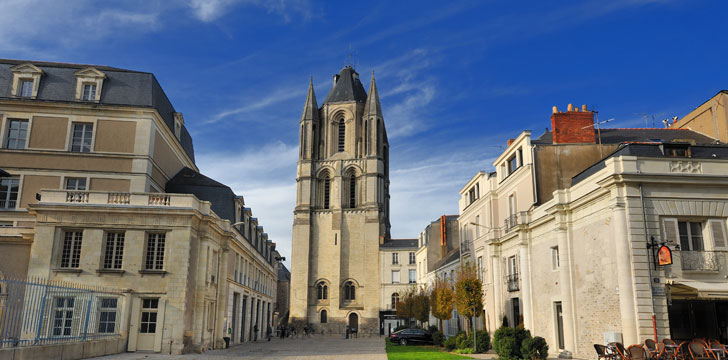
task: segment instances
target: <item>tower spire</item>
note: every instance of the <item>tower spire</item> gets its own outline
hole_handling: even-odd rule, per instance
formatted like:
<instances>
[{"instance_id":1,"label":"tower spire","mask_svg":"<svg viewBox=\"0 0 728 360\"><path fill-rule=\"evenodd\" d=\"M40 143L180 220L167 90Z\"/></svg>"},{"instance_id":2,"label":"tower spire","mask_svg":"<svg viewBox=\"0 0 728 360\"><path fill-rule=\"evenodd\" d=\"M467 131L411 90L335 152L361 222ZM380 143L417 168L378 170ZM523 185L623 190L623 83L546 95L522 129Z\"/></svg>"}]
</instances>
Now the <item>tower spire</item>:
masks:
<instances>
[{"instance_id":1,"label":"tower spire","mask_svg":"<svg viewBox=\"0 0 728 360\"><path fill-rule=\"evenodd\" d=\"M308 92L307 96L303 110L301 121L310 120L314 121L318 121L319 116L318 111L318 107L314 91L313 82L311 76L310 80Z\"/></svg>"},{"instance_id":2,"label":"tower spire","mask_svg":"<svg viewBox=\"0 0 728 360\"><path fill-rule=\"evenodd\" d=\"M368 117L370 116L375 116L382 117L382 113L381 106L377 89L374 75L374 71L372 69L372 74L371 81L366 104L364 110L364 116Z\"/></svg>"}]
</instances>

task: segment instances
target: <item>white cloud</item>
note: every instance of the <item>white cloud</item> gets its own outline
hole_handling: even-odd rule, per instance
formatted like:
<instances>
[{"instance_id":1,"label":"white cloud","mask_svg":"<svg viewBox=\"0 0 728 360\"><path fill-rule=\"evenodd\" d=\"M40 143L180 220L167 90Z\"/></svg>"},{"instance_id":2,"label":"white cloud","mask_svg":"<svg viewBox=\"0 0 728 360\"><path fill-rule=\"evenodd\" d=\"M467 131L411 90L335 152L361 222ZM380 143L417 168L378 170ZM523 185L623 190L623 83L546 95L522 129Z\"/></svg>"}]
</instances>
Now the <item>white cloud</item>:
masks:
<instances>
[{"instance_id":1,"label":"white cloud","mask_svg":"<svg viewBox=\"0 0 728 360\"><path fill-rule=\"evenodd\" d=\"M295 98L301 98L305 99L306 94L304 88L300 86L286 86L272 92L255 101L246 101L240 106L222 111L214 115L204 123L215 123L230 116L249 114ZM254 119L256 117L250 117Z\"/></svg>"},{"instance_id":2,"label":"white cloud","mask_svg":"<svg viewBox=\"0 0 728 360\"><path fill-rule=\"evenodd\" d=\"M224 16L231 11L237 6L252 6L264 8L270 13L276 14L282 17L286 22L290 21L292 17L297 16L307 20L312 17L312 12L310 3L305 0L208 0L189 0L188 5L196 18L204 22L211 22Z\"/></svg>"}]
</instances>

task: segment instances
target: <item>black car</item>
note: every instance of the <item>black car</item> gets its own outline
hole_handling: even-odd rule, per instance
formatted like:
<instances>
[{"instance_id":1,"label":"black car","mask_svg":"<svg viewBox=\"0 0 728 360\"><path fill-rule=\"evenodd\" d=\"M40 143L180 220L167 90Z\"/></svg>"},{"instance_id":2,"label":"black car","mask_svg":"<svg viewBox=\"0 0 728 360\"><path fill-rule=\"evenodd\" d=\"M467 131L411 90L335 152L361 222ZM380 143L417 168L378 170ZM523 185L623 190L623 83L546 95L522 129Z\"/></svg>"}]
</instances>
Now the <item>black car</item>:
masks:
<instances>
[{"instance_id":1,"label":"black car","mask_svg":"<svg viewBox=\"0 0 728 360\"><path fill-rule=\"evenodd\" d=\"M420 329L404 329L395 332L391 334L389 338L392 343L397 343L401 345L416 344L429 344L433 343L431 335L424 330Z\"/></svg>"}]
</instances>

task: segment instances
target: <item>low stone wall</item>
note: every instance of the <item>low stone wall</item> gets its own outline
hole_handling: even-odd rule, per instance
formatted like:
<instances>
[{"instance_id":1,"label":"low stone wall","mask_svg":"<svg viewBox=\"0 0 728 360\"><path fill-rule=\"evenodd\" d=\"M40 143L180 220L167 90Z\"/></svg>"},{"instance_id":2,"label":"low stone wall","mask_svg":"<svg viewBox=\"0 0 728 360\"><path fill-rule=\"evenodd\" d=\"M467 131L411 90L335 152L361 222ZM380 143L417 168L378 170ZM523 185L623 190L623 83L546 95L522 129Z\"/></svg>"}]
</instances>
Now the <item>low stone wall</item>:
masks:
<instances>
[{"instance_id":1,"label":"low stone wall","mask_svg":"<svg viewBox=\"0 0 728 360\"><path fill-rule=\"evenodd\" d=\"M32 346L7 349L0 350L0 360L28 360L45 359L74 360L107 355L117 354L126 351L127 342L125 338L109 339L76 343L49 345Z\"/></svg>"}]
</instances>

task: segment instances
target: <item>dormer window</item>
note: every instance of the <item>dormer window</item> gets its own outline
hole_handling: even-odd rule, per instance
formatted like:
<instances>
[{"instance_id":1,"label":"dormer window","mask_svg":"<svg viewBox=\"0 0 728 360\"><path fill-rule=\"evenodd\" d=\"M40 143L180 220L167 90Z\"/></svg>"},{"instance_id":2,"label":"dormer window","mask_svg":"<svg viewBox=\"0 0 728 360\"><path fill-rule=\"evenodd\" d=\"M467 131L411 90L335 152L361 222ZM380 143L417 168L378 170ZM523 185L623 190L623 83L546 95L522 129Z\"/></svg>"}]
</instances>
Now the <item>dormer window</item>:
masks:
<instances>
[{"instance_id":1,"label":"dormer window","mask_svg":"<svg viewBox=\"0 0 728 360\"><path fill-rule=\"evenodd\" d=\"M76 80L76 85L75 100L79 101L94 102L98 103L100 100L102 90L103 82L106 78L106 74L92 67L89 67L75 72Z\"/></svg>"},{"instance_id":2,"label":"dormer window","mask_svg":"<svg viewBox=\"0 0 728 360\"><path fill-rule=\"evenodd\" d=\"M175 136L179 141L181 138L181 130L184 123L184 122L183 114L181 113L175 112L177 113L174 113L174 132Z\"/></svg>"},{"instance_id":3,"label":"dormer window","mask_svg":"<svg viewBox=\"0 0 728 360\"><path fill-rule=\"evenodd\" d=\"M40 79L43 73L41 69L29 63L25 63L11 67L11 71L13 72L13 81L12 94L17 97L29 98L33 99L37 97L39 87Z\"/></svg>"},{"instance_id":4,"label":"dormer window","mask_svg":"<svg viewBox=\"0 0 728 360\"><path fill-rule=\"evenodd\" d=\"M665 144L663 148L664 155L668 157L690 157L690 146L687 144Z\"/></svg>"}]
</instances>

